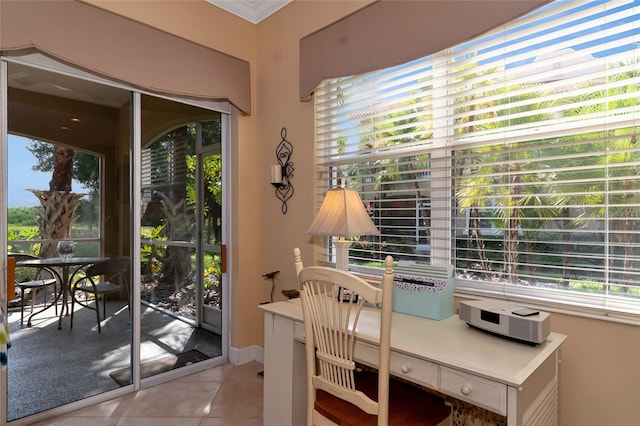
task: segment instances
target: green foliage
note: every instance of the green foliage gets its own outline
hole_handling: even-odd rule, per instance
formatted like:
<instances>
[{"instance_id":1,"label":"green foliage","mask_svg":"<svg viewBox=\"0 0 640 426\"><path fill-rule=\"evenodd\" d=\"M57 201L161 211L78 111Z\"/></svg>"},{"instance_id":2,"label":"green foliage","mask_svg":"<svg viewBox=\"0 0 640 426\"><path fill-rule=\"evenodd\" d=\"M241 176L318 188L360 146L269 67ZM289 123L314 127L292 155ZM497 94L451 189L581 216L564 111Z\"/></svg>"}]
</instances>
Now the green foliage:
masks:
<instances>
[{"instance_id":1,"label":"green foliage","mask_svg":"<svg viewBox=\"0 0 640 426\"><path fill-rule=\"evenodd\" d=\"M221 256L218 254L206 253L204 257L204 269L203 273L204 279L204 288L217 287L220 285L220 281L222 276L221 263Z\"/></svg>"},{"instance_id":2,"label":"green foliage","mask_svg":"<svg viewBox=\"0 0 640 426\"><path fill-rule=\"evenodd\" d=\"M150 239L155 240L166 241L167 237L164 235L165 225L162 225L154 227L141 227L141 239Z\"/></svg>"},{"instance_id":3,"label":"green foliage","mask_svg":"<svg viewBox=\"0 0 640 426\"><path fill-rule=\"evenodd\" d=\"M35 218L38 214L38 207L35 206L31 207L12 207L8 208L8 222L9 226L36 226Z\"/></svg>"},{"instance_id":4,"label":"green foliage","mask_svg":"<svg viewBox=\"0 0 640 426\"><path fill-rule=\"evenodd\" d=\"M165 245L145 244L141 244L141 253L140 257L144 265L143 270L148 274L154 274L161 270L160 258L165 255ZM141 238L145 240L162 241L167 241L167 238L165 234L165 225L161 225L156 227L141 227Z\"/></svg>"},{"instance_id":5,"label":"green foliage","mask_svg":"<svg viewBox=\"0 0 640 426\"><path fill-rule=\"evenodd\" d=\"M29 227L12 226L12 224L9 224L8 237L8 253L24 253L38 255L40 252L41 243L17 243L20 241L28 241L37 239L39 235L39 230L37 226Z\"/></svg>"}]
</instances>

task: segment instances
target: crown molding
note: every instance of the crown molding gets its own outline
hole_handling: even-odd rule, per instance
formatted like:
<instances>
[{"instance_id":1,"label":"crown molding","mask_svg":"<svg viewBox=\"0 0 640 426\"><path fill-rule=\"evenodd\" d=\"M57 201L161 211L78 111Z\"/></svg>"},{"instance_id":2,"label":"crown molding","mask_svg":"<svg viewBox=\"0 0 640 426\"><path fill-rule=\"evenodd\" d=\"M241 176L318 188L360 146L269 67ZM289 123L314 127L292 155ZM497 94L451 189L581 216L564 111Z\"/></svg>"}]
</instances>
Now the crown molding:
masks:
<instances>
[{"instance_id":1,"label":"crown molding","mask_svg":"<svg viewBox=\"0 0 640 426\"><path fill-rule=\"evenodd\" d=\"M293 0L205 0L209 3L223 9L252 23L256 24L266 18L291 2Z\"/></svg>"}]
</instances>

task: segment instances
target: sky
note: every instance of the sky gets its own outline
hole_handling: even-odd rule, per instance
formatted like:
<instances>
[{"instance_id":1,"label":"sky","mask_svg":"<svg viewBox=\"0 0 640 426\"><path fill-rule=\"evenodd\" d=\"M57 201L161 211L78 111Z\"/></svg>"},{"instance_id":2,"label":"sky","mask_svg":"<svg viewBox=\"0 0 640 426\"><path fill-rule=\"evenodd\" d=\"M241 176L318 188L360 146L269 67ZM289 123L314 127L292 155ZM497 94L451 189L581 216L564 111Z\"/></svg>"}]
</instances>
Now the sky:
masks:
<instances>
[{"instance_id":1,"label":"sky","mask_svg":"<svg viewBox=\"0 0 640 426\"><path fill-rule=\"evenodd\" d=\"M39 172L32 169L36 162L34 155L26 148L31 139L13 135L8 135L8 207L29 206L39 205L39 201L28 189L48 190L51 177L51 172ZM72 189L76 192L82 192L82 186L77 182L73 180Z\"/></svg>"},{"instance_id":2,"label":"sky","mask_svg":"<svg viewBox=\"0 0 640 426\"><path fill-rule=\"evenodd\" d=\"M35 158L31 152L27 150L27 145L30 139L9 135L8 140L8 207L29 206L39 205L39 203L36 197L25 189L31 189L48 190L51 177L51 173L45 173L33 171L32 168L36 163Z\"/></svg>"}]
</instances>

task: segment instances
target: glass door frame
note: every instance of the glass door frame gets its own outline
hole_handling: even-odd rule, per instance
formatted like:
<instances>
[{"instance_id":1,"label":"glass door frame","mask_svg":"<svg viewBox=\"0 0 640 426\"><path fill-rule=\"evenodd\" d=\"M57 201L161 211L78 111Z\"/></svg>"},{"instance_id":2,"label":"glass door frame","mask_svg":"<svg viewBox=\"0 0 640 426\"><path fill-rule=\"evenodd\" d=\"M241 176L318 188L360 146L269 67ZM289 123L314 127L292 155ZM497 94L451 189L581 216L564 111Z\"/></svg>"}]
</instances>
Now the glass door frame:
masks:
<instances>
[{"instance_id":1,"label":"glass door frame","mask_svg":"<svg viewBox=\"0 0 640 426\"><path fill-rule=\"evenodd\" d=\"M227 330L228 318L224 313L228 308L228 276L226 266L226 248L228 240L228 228L227 224L228 216L226 191L228 179L227 168L228 161L226 161L229 151L228 131L230 123L229 116L221 113L221 141L218 149L216 145L208 146L203 146L202 129L199 122L196 140L197 170L196 176L198 192L197 203L198 214L196 219L198 232L197 237L197 246L200 254L197 258L198 281L197 285L196 302L197 306L196 315L196 323L205 329L218 333L222 336L222 357L227 359L228 337L224 331ZM205 227L203 214L205 207L204 197L205 193L204 158L216 154L220 154L222 159L222 171L221 178L222 194L221 217L222 224L221 229L221 244L218 246L206 243L203 233ZM221 290L222 294L220 303L221 317L220 324L207 322L205 312L207 308L204 303L203 291L204 287L204 252L213 252L221 255Z\"/></svg>"},{"instance_id":2,"label":"glass door frame","mask_svg":"<svg viewBox=\"0 0 640 426\"><path fill-rule=\"evenodd\" d=\"M8 104L7 88L8 82L8 64L4 61L0 59L0 163L3 167L0 167L0 205L0 249L2 253L8 253L8 229L7 216L8 197L6 188L8 188L8 114L7 110ZM0 302L1 306L0 313L3 317L3 323L7 320L7 284L6 280L7 260L7 256L3 255L0 260ZM0 369L0 407L4 407L4 411L0 413L0 425L5 425L8 415L7 410L8 374L7 367Z\"/></svg>"}]
</instances>

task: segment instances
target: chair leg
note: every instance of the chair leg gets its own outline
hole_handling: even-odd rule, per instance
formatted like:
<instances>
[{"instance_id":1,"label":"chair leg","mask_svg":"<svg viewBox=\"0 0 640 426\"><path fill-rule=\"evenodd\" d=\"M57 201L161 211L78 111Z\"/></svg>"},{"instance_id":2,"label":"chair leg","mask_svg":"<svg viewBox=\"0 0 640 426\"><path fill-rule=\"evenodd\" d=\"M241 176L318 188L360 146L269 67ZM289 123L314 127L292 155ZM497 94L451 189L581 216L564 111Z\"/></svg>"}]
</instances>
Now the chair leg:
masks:
<instances>
[{"instance_id":1,"label":"chair leg","mask_svg":"<svg viewBox=\"0 0 640 426\"><path fill-rule=\"evenodd\" d=\"M55 315L57 316L58 315L57 308L57 302L55 299L57 294L56 289L56 285L54 281L53 287L53 291L52 295L54 300L52 303L55 303L54 306ZM44 301L43 305L46 309L47 307L48 300L47 291L47 287L49 286L44 286Z\"/></svg>"},{"instance_id":2,"label":"chair leg","mask_svg":"<svg viewBox=\"0 0 640 426\"><path fill-rule=\"evenodd\" d=\"M35 302L37 295L37 289L33 288L30 290L31 302L31 313L35 312L34 311L35 306Z\"/></svg>"},{"instance_id":3,"label":"chair leg","mask_svg":"<svg viewBox=\"0 0 640 426\"><path fill-rule=\"evenodd\" d=\"M95 305L97 318L98 329L98 333L101 333L101 328L99 310L99 295L97 294L94 295L95 299L95 301L96 307Z\"/></svg>"},{"instance_id":4,"label":"chair leg","mask_svg":"<svg viewBox=\"0 0 640 426\"><path fill-rule=\"evenodd\" d=\"M56 298L58 294L57 291L56 283L54 281L53 288L53 292L54 302L51 303L55 303L54 307L56 318L58 314L57 307L57 302Z\"/></svg>"},{"instance_id":5,"label":"chair leg","mask_svg":"<svg viewBox=\"0 0 640 426\"><path fill-rule=\"evenodd\" d=\"M127 296L127 304L129 312L131 312L131 295L129 287L125 279L124 287L125 285L125 289Z\"/></svg>"},{"instance_id":6,"label":"chair leg","mask_svg":"<svg viewBox=\"0 0 640 426\"><path fill-rule=\"evenodd\" d=\"M24 288L19 289L21 290L21 327L23 326L24 310L24 295L25 291Z\"/></svg>"},{"instance_id":7,"label":"chair leg","mask_svg":"<svg viewBox=\"0 0 640 426\"><path fill-rule=\"evenodd\" d=\"M74 311L74 304L75 292L71 292L70 296L71 300L71 304L70 323L70 329L74 328L73 327ZM56 309L57 311L57 306Z\"/></svg>"}]
</instances>

